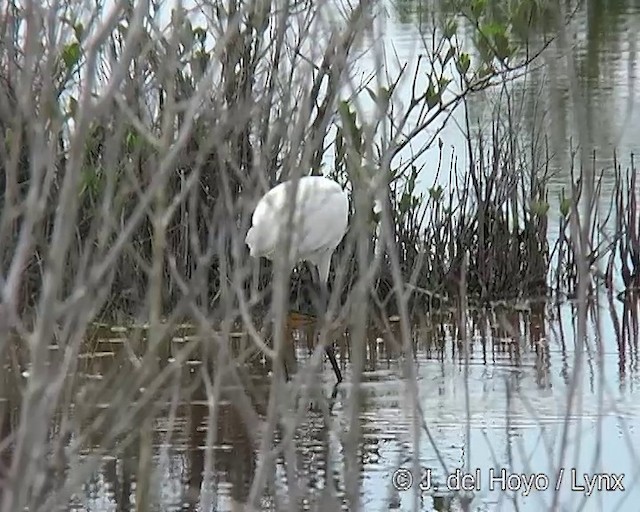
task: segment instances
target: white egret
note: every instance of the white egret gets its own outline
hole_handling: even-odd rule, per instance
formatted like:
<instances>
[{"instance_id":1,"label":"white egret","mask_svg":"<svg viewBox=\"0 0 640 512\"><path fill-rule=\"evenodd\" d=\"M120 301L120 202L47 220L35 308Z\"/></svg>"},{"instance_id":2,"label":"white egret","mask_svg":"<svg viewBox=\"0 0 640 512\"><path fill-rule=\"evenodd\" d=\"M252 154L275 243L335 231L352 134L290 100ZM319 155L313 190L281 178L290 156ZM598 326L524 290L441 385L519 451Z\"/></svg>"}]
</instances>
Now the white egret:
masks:
<instances>
[{"instance_id":1,"label":"white egret","mask_svg":"<svg viewBox=\"0 0 640 512\"><path fill-rule=\"evenodd\" d=\"M291 226L291 242L288 265L291 269L298 262L306 261L315 266L317 273L316 281L321 293L322 307L326 308L328 301L327 285L332 255L347 231L349 203L348 195L339 184L328 178L320 176L305 176L298 180L293 216L290 221L290 209L286 207L290 196L289 187L294 186L292 181L280 183L266 193L258 202L252 217L252 225L246 236L245 242L249 248L251 257L264 257L273 261L277 254L278 243L281 243L281 234ZM342 382L342 375L334 354L333 345L329 343L325 350L336 375L338 382Z\"/></svg>"}]
</instances>

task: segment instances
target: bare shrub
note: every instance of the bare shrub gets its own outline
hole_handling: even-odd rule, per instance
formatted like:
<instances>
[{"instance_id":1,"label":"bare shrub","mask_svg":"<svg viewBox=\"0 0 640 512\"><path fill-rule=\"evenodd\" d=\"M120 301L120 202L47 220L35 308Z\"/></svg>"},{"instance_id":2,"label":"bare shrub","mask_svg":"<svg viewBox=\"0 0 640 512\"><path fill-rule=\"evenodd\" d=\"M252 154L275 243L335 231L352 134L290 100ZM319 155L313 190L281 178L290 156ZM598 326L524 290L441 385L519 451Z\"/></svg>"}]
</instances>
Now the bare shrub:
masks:
<instances>
[{"instance_id":1,"label":"bare shrub","mask_svg":"<svg viewBox=\"0 0 640 512\"><path fill-rule=\"evenodd\" d=\"M0 168L3 182L0 227L0 350L12 364L2 371L14 392L2 420L7 465L3 470L2 511L67 509L78 490L106 456L137 449L136 508L151 509L156 498L153 427L161 421L170 445L179 408L197 398L206 406L202 474L189 499L206 511L216 503L215 451L219 419L231 414L255 459L244 498L253 509L272 501L275 510L299 510L312 492L297 481L295 436L311 402L316 400L326 426L332 424L331 405L313 385L325 345L346 326L351 385L345 409L347 425L339 442L345 452L345 498L350 510L360 510L358 442L362 376L371 320L389 330L389 315L397 315L396 348L411 354L413 317L456 299L459 325L467 326L467 303L521 297L535 289L544 294L550 259L547 238L546 162L520 148L510 111L496 110L491 130L474 135L468 120L470 165L461 176L451 171L449 191L435 185L425 194L418 190L419 158L437 141L440 130L469 94L511 81L536 57L531 51L517 51L504 26L486 34L474 9L461 9L480 36L481 55L472 62L451 19L439 20L413 70L400 62L395 76L378 38L382 29L372 1L338 6L321 2L240 1L200 2L190 8L146 1L107 4L8 2L0 17ZM306 367L285 384L283 363L290 306L305 308L296 291L307 286L308 274L249 260L243 240L256 199L276 182L322 171L329 154L330 174L351 191L351 229L333 262L331 304ZM406 358L407 408L414 410L412 432L414 447L429 433L417 396L416 375L411 358ZM378 73L359 81L354 66L367 50ZM618 240L619 257L637 268L637 249ZM620 214L636 196L618 194L618 228L635 221ZM276 484L275 462L285 459L286 490ZM267 390L253 384L252 373L272 371ZM335 498L328 487L317 509L336 510ZM636 281L637 271L625 268L626 282ZM411 84L411 98L399 97L405 84ZM380 216L372 213L376 198L383 206Z\"/></svg>"}]
</instances>

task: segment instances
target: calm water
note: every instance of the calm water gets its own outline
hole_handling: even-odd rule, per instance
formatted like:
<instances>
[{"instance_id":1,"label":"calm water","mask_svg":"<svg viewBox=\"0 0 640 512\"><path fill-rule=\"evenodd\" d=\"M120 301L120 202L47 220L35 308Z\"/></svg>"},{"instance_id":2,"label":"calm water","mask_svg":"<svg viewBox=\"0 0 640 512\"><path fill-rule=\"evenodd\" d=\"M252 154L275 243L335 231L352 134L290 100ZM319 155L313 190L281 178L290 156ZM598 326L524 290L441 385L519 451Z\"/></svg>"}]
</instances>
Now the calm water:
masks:
<instances>
[{"instance_id":1,"label":"calm water","mask_svg":"<svg viewBox=\"0 0 640 512\"><path fill-rule=\"evenodd\" d=\"M605 170L604 191L611 190L613 177L610 171L613 164L613 150L617 150L623 168L630 166L630 154L640 150L640 78L637 61L638 27L640 20L640 3L636 1L605 1L589 0L577 13L569 27L577 35L573 45L576 63L583 87L582 93L587 106L587 131L589 147L596 152L596 171ZM515 112L513 126L523 136L535 139L540 150L548 143L552 175L550 193L552 213L557 212L556 193L570 182L571 147L576 148L577 140L574 117L575 107L571 102L562 54L552 42L524 79L518 79L510 92ZM418 56L424 53L421 37L425 34L430 37L430 16L439 3L402 1L387 9L393 17L388 23L384 44L398 52L400 62L415 66ZM458 159L457 170L462 173L467 167L467 150L464 135L465 107L461 106L454 113L452 121L445 124L439 136L444 144L443 169L449 169L454 154ZM490 131L491 114L499 101L506 101L498 88L470 96L467 104L469 117L474 133L480 127ZM439 151L436 143L419 161L425 166L421 182L425 188L434 183ZM528 37L532 52L553 34L544 30L544 23ZM435 132L437 125L413 146L415 150ZM446 186L450 175L441 172L441 183ZM410 80L403 92L405 98L410 97ZM475 51L469 41L465 41L467 50L473 55ZM397 61L389 55L389 65L392 69ZM608 204L606 193L601 200Z\"/></svg>"},{"instance_id":2,"label":"calm water","mask_svg":"<svg viewBox=\"0 0 640 512\"><path fill-rule=\"evenodd\" d=\"M534 304L530 312L503 314L518 332L516 337L497 326L482 330L482 325L499 325L500 310L483 319L473 315L468 326L474 341L468 371L448 332L442 338L416 328L415 337L419 395L433 443L423 435L419 455L420 466L431 471L431 488L422 494L422 510L459 510L454 493L446 490L446 476L459 470L472 472L480 478L470 510L517 510L548 510L559 471L564 471L560 487L562 510L635 510L640 496L640 461L637 454L640 438L637 342L630 338L620 350L616 347L611 313L601 305L602 338L597 345L590 336L577 392L578 402L568 416L566 405L574 363L576 339L572 327L573 305L567 304L558 309ZM413 452L410 406L400 358L383 340L369 344L363 380L363 401L359 420L363 431L359 448L364 510L388 510L387 503L400 510L411 510L411 493L394 491L391 475L399 468L409 468ZM172 423L167 418L167 410L160 408L153 423L154 471L151 490L159 504L157 510L202 510L199 504L208 422L208 409L202 384L193 388L189 399L180 401ZM301 487L312 490L309 511L328 488L337 500L344 496L344 431L348 423L345 407L351 390L348 377L331 403L330 425L316 408L310 409L297 430L295 467ZM242 510L257 464L256 450L232 400L220 405L214 454L218 491L216 511ZM128 510L132 508L139 451L136 443L123 454L104 456L101 467L74 502L78 510ZM497 473L504 468L509 473L538 474L538 486L548 485L551 490L534 490L526 497L521 489L506 493L490 487L491 470ZM582 504L583 492L571 488L583 483L583 474L606 473L624 474L625 491L596 491ZM107 373L120 341L104 339L95 346L102 356L88 363L87 374L97 376ZM263 502L263 510L283 510L272 495L284 496L285 461L280 459L276 481ZM266 391L270 381L266 370L259 365L253 369L256 396ZM183 390L197 380L198 359L183 368ZM300 363L309 355L304 331L299 331L296 353ZM326 362L322 374L324 394L328 397L335 378ZM565 425L569 428L565 457L559 462L559 450ZM101 447L97 436L93 447ZM332 478L326 481L327 466ZM179 337L173 345L184 343Z\"/></svg>"},{"instance_id":3,"label":"calm water","mask_svg":"<svg viewBox=\"0 0 640 512\"><path fill-rule=\"evenodd\" d=\"M449 334L438 338L445 348L428 347L425 334L416 329L419 397L435 445L423 436L418 454L421 467L432 469L433 488L423 493L422 510L460 509L454 493L444 490L446 475L457 469L479 473L480 483L473 496L472 510L546 510L550 506L560 470L564 476L559 484L561 510L637 511L640 500L640 456L640 403L637 346L631 338L620 348L606 303L597 308L602 317L602 334L597 339L592 331L586 345L575 413L566 417L570 378L573 373L576 341L572 323L575 312L569 303L557 309L544 307L522 318L512 317L520 332L520 340L494 329L484 344L477 327L473 330L474 345L468 370L460 360ZM588 102L588 123L593 145L598 149L598 167L611 166L610 153L615 146L623 157L640 149L640 118L636 50L640 24L640 2L588 1L574 20L579 34L575 48ZM364 401L360 419L363 435L359 450L364 510L388 510L388 500L399 510L411 510L411 493L394 491L391 474L399 468L409 468L412 455L411 417L401 359L382 343L371 343L363 385ZM199 504L208 418L208 410L201 385L188 401L180 403L170 437L168 420L161 413L153 423L154 471L152 486L157 510L201 509ZM339 499L344 493L343 431L348 422L344 405L350 392L348 362L345 381L334 400L330 426L316 410L310 410L298 430L296 468L302 485L313 490L319 501L327 488ZM544 66L522 82L525 104L523 119L534 118L534 105L545 115L538 119L552 147L555 191L568 183L568 146L573 133L572 107L556 48L552 45L542 58ZM216 511L242 510L256 465L256 451L233 403L224 401L220 409L215 450L218 491ZM123 454L105 455L100 468L73 503L78 510L97 511L133 510L138 456L135 446ZM404 1L389 9L386 38L403 62L414 62L419 52L419 5ZM548 483L549 490L499 492L490 488L490 469L512 473L539 474L538 485ZM576 470L576 483L583 484L583 474L607 473L624 474L625 491L596 491L582 502L585 492L571 490L572 470ZM452 121L440 133L446 148L464 156L465 146L460 128ZM264 502L264 510L278 510L272 496L283 489L284 462L280 460L276 482ZM477 117L489 107L493 92L471 97L470 108ZM429 186L436 148L424 154L426 168L422 183ZM322 376L328 396L334 378L329 365L325 363ZM569 431L566 455L559 463L559 448L566 425ZM267 389L269 378L256 369L255 389ZM89 373L100 376L110 361L107 353L104 365L95 361ZM186 375L197 375L198 360L185 368ZM299 341L296 354L302 361L308 352ZM453 121L461 121L464 112L457 112ZM327 482L328 464L333 469Z\"/></svg>"}]
</instances>

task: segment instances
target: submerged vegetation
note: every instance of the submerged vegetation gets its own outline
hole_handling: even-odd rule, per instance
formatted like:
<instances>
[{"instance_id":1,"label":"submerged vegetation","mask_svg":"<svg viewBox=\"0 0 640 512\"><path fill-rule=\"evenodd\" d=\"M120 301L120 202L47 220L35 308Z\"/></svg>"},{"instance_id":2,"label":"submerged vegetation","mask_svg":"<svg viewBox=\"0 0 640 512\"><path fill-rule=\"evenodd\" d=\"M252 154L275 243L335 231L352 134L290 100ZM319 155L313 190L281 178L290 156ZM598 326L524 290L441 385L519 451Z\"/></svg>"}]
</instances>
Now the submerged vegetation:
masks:
<instances>
[{"instance_id":1,"label":"submerged vegetation","mask_svg":"<svg viewBox=\"0 0 640 512\"><path fill-rule=\"evenodd\" d=\"M208 414L200 507L208 511L216 498L204 483L213 481L217 416L230 399L261 458L254 468L247 500L256 507L265 487L273 488L272 470L278 456L291 457L290 444L310 396L315 370L295 376L296 396L283 383L286 321L289 310L307 310L310 275L301 267L290 278L266 263L251 261L243 241L254 201L275 182L309 173L327 173L351 191L351 228L333 260L331 313L320 323L320 344L335 340L348 325L339 353L352 364L347 441L357 447L360 378L373 350L370 326L383 338L395 337L395 349L409 353L415 346L410 326L430 316L433 332L452 320L464 326L469 313L476 329L497 304L588 296L601 281L613 298L627 300L640 282L640 240L634 158L626 169L616 158L612 205L603 207L601 173L582 147L572 155L571 182L558 198L550 190L552 171L548 140L538 118L524 131L519 83L545 48L553 42L571 14L552 2L521 0L507 4L480 0L424 9L430 25L414 63L401 62L382 41L384 13L377 3L362 1L352 6L306 1L296 3L236 0L171 6L155 2L119 2L90 11L81 3L9 3L0 14L0 275L0 352L27 375L15 411L3 423L11 453L4 475L1 511L64 509L105 452L140 445L136 509L151 509L150 427L159 411L171 418L179 402L200 393ZM467 145L465 156L449 151L442 128L459 114ZM261 402L249 375L264 358L273 374L267 397ZM526 26L552 20L554 33L535 44L526 39ZM406 362L407 402L419 413L415 368ZM486 94L490 120L473 117L468 101L476 94ZM101 379L85 379L87 354L100 354ZM358 510L358 477L348 476L345 494L351 510ZM105 335L100 323L127 323L120 339ZM305 496L287 473L292 511ZM424 156L437 147L439 158L434 176ZM356 449L345 455L346 470L359 467ZM376 72L362 78L356 68L365 59ZM383 213L371 215L374 198L383 200ZM308 364L317 369L323 352L315 350ZM454 338L465 341L467 328L460 328ZM196 372L194 381L180 381L187 372Z\"/></svg>"}]
</instances>

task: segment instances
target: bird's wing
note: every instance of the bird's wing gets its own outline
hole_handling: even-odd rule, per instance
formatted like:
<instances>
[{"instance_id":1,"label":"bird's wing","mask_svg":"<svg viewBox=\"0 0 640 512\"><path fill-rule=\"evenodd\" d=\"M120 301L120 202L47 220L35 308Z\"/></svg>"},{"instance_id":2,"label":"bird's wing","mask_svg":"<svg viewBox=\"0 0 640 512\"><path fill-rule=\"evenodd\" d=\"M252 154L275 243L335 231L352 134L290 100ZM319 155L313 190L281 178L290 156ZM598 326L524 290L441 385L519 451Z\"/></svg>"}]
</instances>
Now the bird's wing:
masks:
<instances>
[{"instance_id":1,"label":"bird's wing","mask_svg":"<svg viewBox=\"0 0 640 512\"><path fill-rule=\"evenodd\" d=\"M302 256L325 248L332 251L339 243L346 232L348 213L348 199L342 189L330 188L321 188L305 191L304 201L300 205L300 213L298 250Z\"/></svg>"},{"instance_id":2,"label":"bird's wing","mask_svg":"<svg viewBox=\"0 0 640 512\"><path fill-rule=\"evenodd\" d=\"M257 225L262 223L264 219L272 219L274 212L282 210L286 199L286 190L285 183L281 183L269 190L259 201L252 216L252 224Z\"/></svg>"},{"instance_id":3,"label":"bird's wing","mask_svg":"<svg viewBox=\"0 0 640 512\"><path fill-rule=\"evenodd\" d=\"M346 232L348 211L348 198L338 184L328 179L319 177L305 177L299 182L293 220L292 251L301 257L325 248L333 249L340 241ZM281 230L289 228L289 211L287 205L289 181L278 185L265 194L258 203L252 217L252 238L259 246L258 253L267 254L275 251Z\"/></svg>"}]
</instances>

